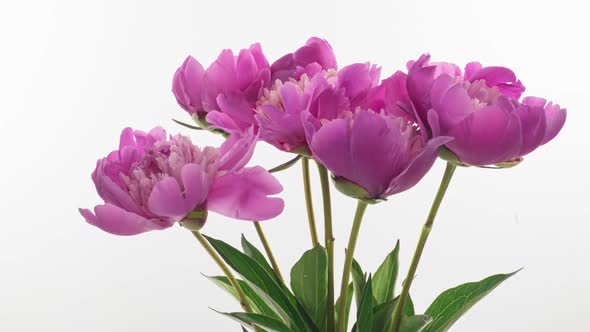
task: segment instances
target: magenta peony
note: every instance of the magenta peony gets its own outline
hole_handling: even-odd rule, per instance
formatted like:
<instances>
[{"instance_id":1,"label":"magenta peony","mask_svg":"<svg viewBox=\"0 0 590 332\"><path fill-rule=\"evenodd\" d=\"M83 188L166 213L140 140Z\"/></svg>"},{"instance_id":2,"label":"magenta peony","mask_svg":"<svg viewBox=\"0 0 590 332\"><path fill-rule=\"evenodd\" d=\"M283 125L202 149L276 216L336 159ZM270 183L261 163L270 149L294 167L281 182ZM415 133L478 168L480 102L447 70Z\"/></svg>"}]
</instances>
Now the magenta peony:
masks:
<instances>
[{"instance_id":1,"label":"magenta peony","mask_svg":"<svg viewBox=\"0 0 590 332\"><path fill-rule=\"evenodd\" d=\"M444 63L428 63L429 55L423 55L418 61L409 64L407 87L417 115L433 137L440 136L448 136L454 139L445 145L448 153L443 154L448 159L468 165L481 166L504 163L519 159L554 138L563 126L566 118L566 110L559 107L540 98L530 97L518 101L525 88L511 70L503 67L483 67L478 63L471 63L466 66L464 76L455 65Z\"/></svg>"}]
</instances>

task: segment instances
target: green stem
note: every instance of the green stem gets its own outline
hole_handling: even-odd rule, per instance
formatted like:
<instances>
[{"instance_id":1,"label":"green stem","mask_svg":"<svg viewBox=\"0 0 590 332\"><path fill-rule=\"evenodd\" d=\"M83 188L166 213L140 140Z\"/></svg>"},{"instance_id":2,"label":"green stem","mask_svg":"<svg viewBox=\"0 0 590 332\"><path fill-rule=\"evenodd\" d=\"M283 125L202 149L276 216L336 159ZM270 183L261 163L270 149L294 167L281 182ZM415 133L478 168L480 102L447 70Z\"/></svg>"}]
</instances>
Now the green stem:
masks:
<instances>
[{"instance_id":1,"label":"green stem","mask_svg":"<svg viewBox=\"0 0 590 332\"><path fill-rule=\"evenodd\" d=\"M304 187L304 193L310 231L312 243L313 248L319 244L316 225L315 220L315 216L313 206L311 189L309 165L309 158L305 157L301 158L302 163L302 167Z\"/></svg>"},{"instance_id":2,"label":"green stem","mask_svg":"<svg viewBox=\"0 0 590 332\"><path fill-rule=\"evenodd\" d=\"M233 287L237 293L239 298L240 304L245 311L252 314L252 310L243 291L239 285L238 281L236 279L229 268L225 263L221 257L217 254L215 250L209 243L205 237L198 231L192 231L193 234L212 258L215 262L221 269L230 282Z\"/></svg>"},{"instance_id":3,"label":"green stem","mask_svg":"<svg viewBox=\"0 0 590 332\"><path fill-rule=\"evenodd\" d=\"M402 319L404 306L409 294L410 288L413 280L422 254L427 240L432 228L436 216L444 196L450 183L452 177L456 168L454 164L448 162L438 190L425 223L423 226L422 231L403 286L402 291L397 302L393 317L392 325L390 331L391 332L397 332L399 328Z\"/></svg>"},{"instance_id":4,"label":"green stem","mask_svg":"<svg viewBox=\"0 0 590 332\"><path fill-rule=\"evenodd\" d=\"M345 324L344 320L345 314L346 301L348 286L356 244L362 220L365 211L367 206L366 202L359 200L354 218L353 224L348 244L346 253L341 285L339 314L338 331L341 332L345 332Z\"/></svg>"},{"instance_id":5,"label":"green stem","mask_svg":"<svg viewBox=\"0 0 590 332\"><path fill-rule=\"evenodd\" d=\"M317 162L322 190L325 232L325 245L327 253L328 263L328 287L326 312L327 318L327 331L333 331L334 327L334 241L332 221L331 194L330 196L329 176L327 169L319 163Z\"/></svg>"},{"instance_id":6,"label":"green stem","mask_svg":"<svg viewBox=\"0 0 590 332\"><path fill-rule=\"evenodd\" d=\"M284 280L279 268L267 239L262 228L262 227L259 222L254 222L255 227L260 240L262 242L264 249L271 264L273 269L277 275L280 280L284 283Z\"/></svg>"}]
</instances>

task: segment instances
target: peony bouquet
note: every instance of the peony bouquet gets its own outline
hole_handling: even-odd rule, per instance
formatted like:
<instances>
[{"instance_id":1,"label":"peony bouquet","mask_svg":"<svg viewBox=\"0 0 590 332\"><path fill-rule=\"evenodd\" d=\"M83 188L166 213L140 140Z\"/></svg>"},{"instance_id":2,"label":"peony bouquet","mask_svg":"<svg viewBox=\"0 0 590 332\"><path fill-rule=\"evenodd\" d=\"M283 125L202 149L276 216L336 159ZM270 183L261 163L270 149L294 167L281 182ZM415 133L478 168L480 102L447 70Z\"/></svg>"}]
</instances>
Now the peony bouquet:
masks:
<instances>
[{"instance_id":1,"label":"peony bouquet","mask_svg":"<svg viewBox=\"0 0 590 332\"><path fill-rule=\"evenodd\" d=\"M380 67L367 63L357 63L339 68L332 48L325 40L313 37L295 52L287 54L270 64L257 43L235 55L231 50L224 50L207 69L189 55L173 76L172 89L178 103L191 117L194 123L176 122L188 128L223 135L226 139L220 147L198 147L187 135L169 135L159 126L147 132L126 128L121 132L119 148L98 161L92 176L96 189L104 204L80 211L87 222L107 232L118 235L133 235L155 230L162 230L178 224L193 234L224 274L208 278L240 302L243 312L221 313L239 322L237 329L280 332L335 331L433 332L446 331L472 306L514 273L498 274L443 291L424 312L416 313L409 293L413 279L440 206L455 171L464 167L502 169L516 166L523 161L523 157L553 139L565 124L566 110L542 98L522 97L525 87L511 69L471 62L462 69L451 63L430 61L429 54L408 62L406 69L380 81ZM431 168L438 157L447 165L424 225L407 273L398 278L398 242L375 273L366 273L353 257L365 210L372 204L386 204L388 197L411 189ZM276 196L284 189L272 173L286 170L300 161L302 165L308 224L312 242L290 271L288 282L275 259L260 222L277 217L283 211L284 201ZM331 186L356 201L357 208L347 245L343 271L334 271L334 245L331 200ZM241 250L201 233L210 217L209 212L252 222L263 245L262 251L243 237ZM257 166L247 166L259 139L292 156L291 160L270 170ZM318 166L322 191L324 239L318 238L310 185L310 161ZM335 273L341 273L340 286L336 285Z\"/></svg>"}]
</instances>

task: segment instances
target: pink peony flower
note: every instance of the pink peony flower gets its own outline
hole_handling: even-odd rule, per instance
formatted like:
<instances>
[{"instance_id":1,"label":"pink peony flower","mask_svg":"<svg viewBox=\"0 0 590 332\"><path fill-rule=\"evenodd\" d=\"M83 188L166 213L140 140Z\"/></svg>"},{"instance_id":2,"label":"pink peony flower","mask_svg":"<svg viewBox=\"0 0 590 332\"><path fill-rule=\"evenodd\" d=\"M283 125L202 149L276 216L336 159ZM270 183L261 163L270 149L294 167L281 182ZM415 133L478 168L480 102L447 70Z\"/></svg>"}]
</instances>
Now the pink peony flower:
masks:
<instances>
[{"instance_id":1,"label":"pink peony flower","mask_svg":"<svg viewBox=\"0 0 590 332\"><path fill-rule=\"evenodd\" d=\"M261 167L244 168L252 155L256 139L251 128L243 136L231 135L219 149L211 147L200 148L194 145L188 137L181 135L172 136L167 140L165 130L158 127L147 133L126 128L122 131L119 148L97 162L97 166L92 176L98 193L105 203L94 208L94 213L87 209L80 209L81 213L88 222L110 233L120 235L132 235L148 231L164 229L181 220L188 228L198 228L203 225L208 210L233 218L254 221L270 219L282 213L284 203L280 198L268 197L282 192L282 187L276 179Z\"/></svg>"},{"instance_id":2,"label":"pink peony flower","mask_svg":"<svg viewBox=\"0 0 590 332\"><path fill-rule=\"evenodd\" d=\"M402 117L360 109L348 116L330 121L317 130L308 122L306 128L310 137L310 148L314 158L332 172L336 186L344 194L361 199L380 200L409 189L419 182L432 166L436 159L438 147L450 140L446 137L439 137L429 140L416 124Z\"/></svg>"},{"instance_id":3,"label":"pink peony flower","mask_svg":"<svg viewBox=\"0 0 590 332\"><path fill-rule=\"evenodd\" d=\"M333 70L321 71L310 77L306 74L302 75L299 80L291 79L285 83L278 81L271 89L267 89L259 102L256 118L260 128L260 135L261 139L284 151L308 154L308 142L302 121L310 121L317 127L330 120L336 119L359 108L383 111L388 114L411 117L409 110L410 104L405 85L406 75L401 72L397 72L379 84L380 69L367 63L357 63L345 67L337 72Z\"/></svg>"},{"instance_id":4,"label":"pink peony flower","mask_svg":"<svg viewBox=\"0 0 590 332\"><path fill-rule=\"evenodd\" d=\"M231 50L223 50L215 62L205 71L197 60L189 56L175 74L173 81L173 92L180 106L190 114L202 127L220 130L227 133L242 133L253 125L258 126L255 117L255 111L263 92L271 87L271 82L286 81L292 79L299 80L304 74L311 76L324 70L337 68L336 60L331 46L324 40L313 36L299 49L282 57L270 66L259 44L254 44L248 49L242 49L236 57Z\"/></svg>"},{"instance_id":5,"label":"pink peony flower","mask_svg":"<svg viewBox=\"0 0 590 332\"><path fill-rule=\"evenodd\" d=\"M338 73L337 93L329 92L321 105L328 105L329 112L322 113L312 109L301 114L309 149L314 158L333 173L336 185L343 193L356 198L375 200L380 200L409 189L417 183L431 167L436 159L438 147L451 140L445 136L429 140L425 131L415 119L410 111L410 104L406 88L406 74L397 72L377 86L378 76L371 66L352 65ZM346 96L346 103L337 102L342 95ZM346 105L339 109L333 105Z\"/></svg>"},{"instance_id":6,"label":"pink peony flower","mask_svg":"<svg viewBox=\"0 0 590 332\"><path fill-rule=\"evenodd\" d=\"M173 81L173 92L180 106L204 126L210 125L205 121L211 121L214 125L221 124L229 132L239 131L244 132L254 124L253 108L263 88L268 87L270 83L270 66L262 51L260 44L253 44L250 48L241 50L236 57L230 49L223 50L216 60L205 71L198 61L189 56L175 74Z\"/></svg>"},{"instance_id":7,"label":"pink peony flower","mask_svg":"<svg viewBox=\"0 0 590 332\"><path fill-rule=\"evenodd\" d=\"M452 153L447 158L469 165L480 166L504 163L519 159L555 137L562 127L566 118L566 110L559 107L540 98L528 97L518 102L524 88L511 70L503 67L483 67L478 63L470 63L466 67L464 76L458 69L450 70L454 65L428 64L429 56L424 54L418 61L410 64L407 85L409 94L418 116L433 137L440 136L447 136L455 138L444 146Z\"/></svg>"}]
</instances>

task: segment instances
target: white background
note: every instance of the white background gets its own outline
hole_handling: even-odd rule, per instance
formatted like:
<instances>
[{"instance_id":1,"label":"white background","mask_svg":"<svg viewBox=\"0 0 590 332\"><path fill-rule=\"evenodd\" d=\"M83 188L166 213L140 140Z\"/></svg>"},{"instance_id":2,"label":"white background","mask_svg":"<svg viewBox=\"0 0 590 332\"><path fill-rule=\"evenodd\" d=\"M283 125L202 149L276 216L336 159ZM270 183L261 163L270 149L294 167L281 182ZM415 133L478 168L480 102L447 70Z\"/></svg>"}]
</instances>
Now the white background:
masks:
<instances>
[{"instance_id":1,"label":"white background","mask_svg":"<svg viewBox=\"0 0 590 332\"><path fill-rule=\"evenodd\" d=\"M271 61L303 44L313 34L329 39L341 64L369 61L381 64L385 76L427 51L437 60L448 60L463 64L472 60L514 68L530 94L547 97L568 108L568 120L560 136L531 155L518 168L507 170L459 169L444 202L411 292L420 311L445 288L500 272L526 268L493 292L459 322L452 331L587 331L590 236L589 121L588 12L582 1L357 1L353 3L316 1L190 1L3 1L0 7L0 331L239 331L239 326L208 309L239 310L237 305L200 275L220 273L189 233L179 227L133 237L114 237L86 224L76 210L80 207L91 207L100 202L89 176L97 159L117 147L119 130L128 125L146 130L160 123L171 132L188 132L170 121L171 117L189 121L170 93L172 74L189 53L207 66L223 48L241 49L258 40ZM442 173L443 165L440 161L417 187L368 210L357 248L358 259L367 270L374 270L399 237L402 241L401 268L405 274L413 248ZM279 218L264 225L285 273L309 244L299 166L278 175L285 187L286 210ZM252 224L211 215L204 232L238 245L241 232L258 244ZM353 201L334 192L337 263L339 272L354 207ZM291 158L260 143L253 162L269 167ZM219 144L221 138L205 133L190 133L198 145Z\"/></svg>"}]
</instances>

